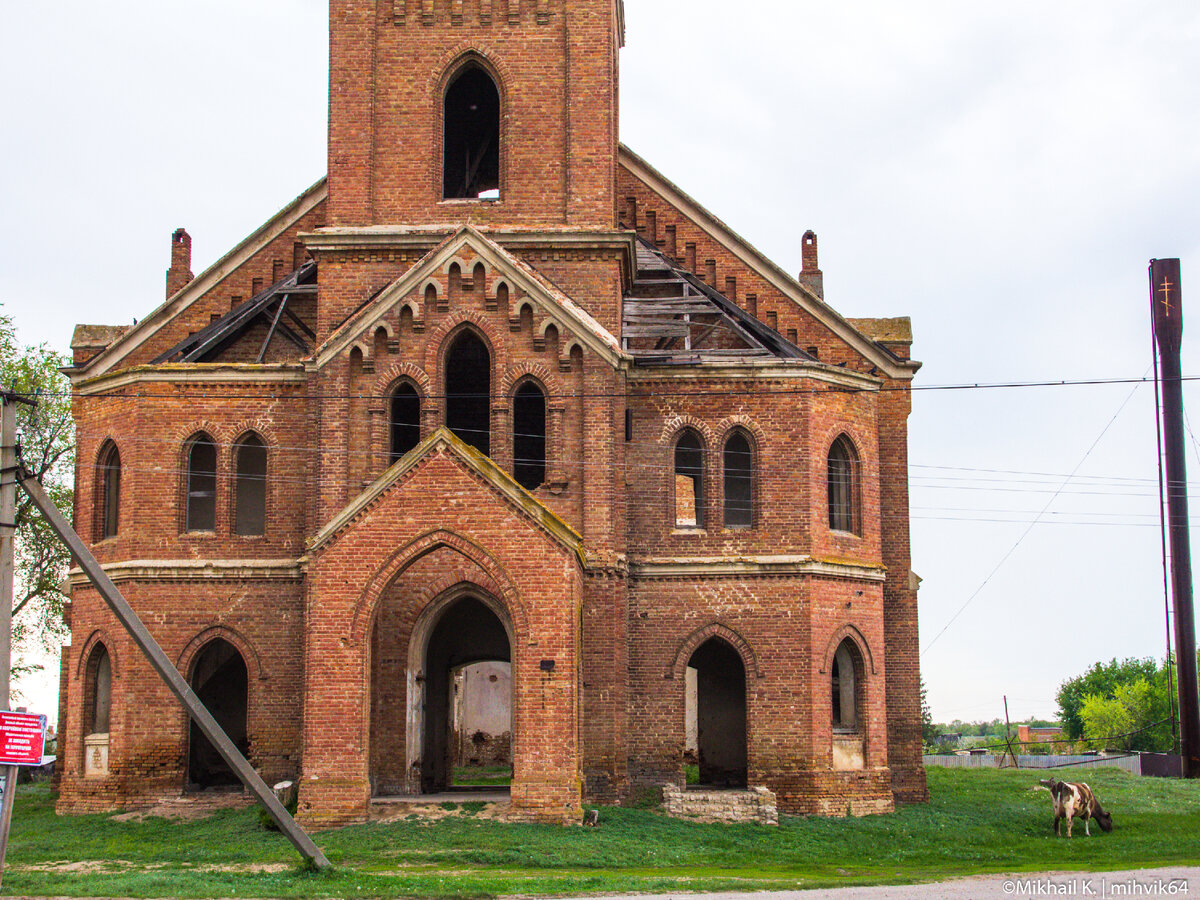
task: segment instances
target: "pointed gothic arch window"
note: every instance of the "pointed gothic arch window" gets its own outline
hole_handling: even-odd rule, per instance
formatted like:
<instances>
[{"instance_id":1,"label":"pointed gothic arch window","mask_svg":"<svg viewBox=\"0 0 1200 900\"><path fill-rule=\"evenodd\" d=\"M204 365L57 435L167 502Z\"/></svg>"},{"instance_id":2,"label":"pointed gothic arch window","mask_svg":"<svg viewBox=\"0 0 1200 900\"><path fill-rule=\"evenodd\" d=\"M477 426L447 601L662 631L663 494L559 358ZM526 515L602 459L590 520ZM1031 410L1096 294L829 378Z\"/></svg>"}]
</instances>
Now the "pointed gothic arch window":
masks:
<instances>
[{"instance_id":1,"label":"pointed gothic arch window","mask_svg":"<svg viewBox=\"0 0 1200 900\"><path fill-rule=\"evenodd\" d=\"M705 528L704 478L704 446L700 436L694 429L686 428L676 441L674 452L674 523L676 528Z\"/></svg>"},{"instance_id":2,"label":"pointed gothic arch window","mask_svg":"<svg viewBox=\"0 0 1200 900\"><path fill-rule=\"evenodd\" d=\"M91 693L85 706L87 718L87 734L108 733L110 729L111 687L112 674L110 656L104 643L97 643L91 653L86 670L87 674L86 689Z\"/></svg>"},{"instance_id":3,"label":"pointed gothic arch window","mask_svg":"<svg viewBox=\"0 0 1200 900\"><path fill-rule=\"evenodd\" d=\"M544 483L546 470L546 397L540 387L532 381L525 381L516 392L513 402L513 439L514 461L513 471L515 480L528 490L532 491Z\"/></svg>"},{"instance_id":4,"label":"pointed gothic arch window","mask_svg":"<svg viewBox=\"0 0 1200 900\"><path fill-rule=\"evenodd\" d=\"M831 675L832 701L832 726L835 733L858 733L860 720L858 712L861 705L865 669L859 649L851 639L846 638L839 644L833 659Z\"/></svg>"},{"instance_id":5,"label":"pointed gothic arch window","mask_svg":"<svg viewBox=\"0 0 1200 900\"><path fill-rule=\"evenodd\" d=\"M266 505L267 448L257 434L249 433L235 444L235 533L244 536L262 536L265 532Z\"/></svg>"},{"instance_id":6,"label":"pointed gothic arch window","mask_svg":"<svg viewBox=\"0 0 1200 900\"><path fill-rule=\"evenodd\" d=\"M396 385L391 393L389 403L390 449L390 461L394 463L417 446L420 442L420 427L421 399L415 387L407 381L402 381Z\"/></svg>"},{"instance_id":7,"label":"pointed gothic arch window","mask_svg":"<svg viewBox=\"0 0 1200 900\"><path fill-rule=\"evenodd\" d=\"M486 455L490 455L490 409L491 355L484 341L472 330L464 329L454 339L446 353L445 368L446 426L461 439Z\"/></svg>"},{"instance_id":8,"label":"pointed gothic arch window","mask_svg":"<svg viewBox=\"0 0 1200 900\"><path fill-rule=\"evenodd\" d=\"M121 465L120 455L116 444L110 440L105 442L98 457L97 474L98 500L96 504L97 524L96 533L97 539L102 540L114 537L118 534L119 524Z\"/></svg>"},{"instance_id":9,"label":"pointed gothic arch window","mask_svg":"<svg viewBox=\"0 0 1200 900\"><path fill-rule=\"evenodd\" d=\"M499 197L500 181L500 96L496 83L486 70L476 63L466 63L451 80L444 97L443 120L443 198L448 199L494 199Z\"/></svg>"},{"instance_id":10,"label":"pointed gothic arch window","mask_svg":"<svg viewBox=\"0 0 1200 900\"><path fill-rule=\"evenodd\" d=\"M827 461L828 519L830 530L861 534L859 510L859 460L853 444L844 433L834 441L830 448Z\"/></svg>"},{"instance_id":11,"label":"pointed gothic arch window","mask_svg":"<svg viewBox=\"0 0 1200 900\"><path fill-rule=\"evenodd\" d=\"M752 446L744 431L738 430L732 433L726 441L723 452L724 524L726 528L748 528L754 525L754 460Z\"/></svg>"},{"instance_id":12,"label":"pointed gothic arch window","mask_svg":"<svg viewBox=\"0 0 1200 900\"><path fill-rule=\"evenodd\" d=\"M216 446L207 433L200 432L188 441L187 460L186 515L185 531L214 531L216 526L217 458Z\"/></svg>"}]
</instances>

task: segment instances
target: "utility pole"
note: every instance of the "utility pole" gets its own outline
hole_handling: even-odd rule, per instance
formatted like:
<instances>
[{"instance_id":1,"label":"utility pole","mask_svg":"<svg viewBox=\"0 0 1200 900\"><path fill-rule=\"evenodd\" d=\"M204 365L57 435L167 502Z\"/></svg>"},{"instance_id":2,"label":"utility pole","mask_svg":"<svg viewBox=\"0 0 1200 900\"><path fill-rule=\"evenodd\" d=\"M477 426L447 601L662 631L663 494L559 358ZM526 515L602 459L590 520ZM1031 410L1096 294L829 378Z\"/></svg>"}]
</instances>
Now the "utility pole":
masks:
<instances>
[{"instance_id":1,"label":"utility pole","mask_svg":"<svg viewBox=\"0 0 1200 900\"><path fill-rule=\"evenodd\" d=\"M14 581L14 561L16 522L16 477L18 465L16 447L16 402L28 402L10 392L0 390L0 709L8 710L10 703L11 635ZM4 766L4 786L0 816L0 880L2 880L12 814L17 789L18 769L15 765Z\"/></svg>"},{"instance_id":2,"label":"utility pole","mask_svg":"<svg viewBox=\"0 0 1200 900\"><path fill-rule=\"evenodd\" d=\"M1200 688L1197 681L1195 628L1189 534L1181 366L1182 302L1180 259L1157 259L1150 262L1150 285L1153 320L1159 360L1159 375L1162 385L1162 419L1164 439L1172 589L1174 609L1182 765L1184 778L1200 778Z\"/></svg>"}]
</instances>

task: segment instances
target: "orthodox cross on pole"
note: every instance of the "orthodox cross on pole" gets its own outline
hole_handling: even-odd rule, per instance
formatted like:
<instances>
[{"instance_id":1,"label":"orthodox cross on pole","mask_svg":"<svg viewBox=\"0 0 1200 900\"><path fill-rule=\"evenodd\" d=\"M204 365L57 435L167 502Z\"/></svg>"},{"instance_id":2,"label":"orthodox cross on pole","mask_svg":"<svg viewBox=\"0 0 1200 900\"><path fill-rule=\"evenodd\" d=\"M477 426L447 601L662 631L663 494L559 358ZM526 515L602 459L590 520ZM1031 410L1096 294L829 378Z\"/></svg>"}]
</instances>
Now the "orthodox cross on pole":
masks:
<instances>
[{"instance_id":1,"label":"orthodox cross on pole","mask_svg":"<svg viewBox=\"0 0 1200 900\"><path fill-rule=\"evenodd\" d=\"M1160 302L1163 307L1163 315L1170 318L1172 309L1171 298L1171 289L1176 286L1169 278L1169 274L1164 274L1160 285L1158 291L1162 296Z\"/></svg>"}]
</instances>

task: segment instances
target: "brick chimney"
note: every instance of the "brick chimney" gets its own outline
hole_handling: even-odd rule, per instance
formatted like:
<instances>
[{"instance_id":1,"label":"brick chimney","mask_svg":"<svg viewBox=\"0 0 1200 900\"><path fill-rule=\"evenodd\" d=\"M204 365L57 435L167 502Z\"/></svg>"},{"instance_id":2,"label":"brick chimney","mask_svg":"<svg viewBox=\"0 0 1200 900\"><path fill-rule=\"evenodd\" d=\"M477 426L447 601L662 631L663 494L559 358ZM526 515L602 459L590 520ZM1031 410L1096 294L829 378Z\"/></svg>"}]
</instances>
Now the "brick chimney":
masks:
<instances>
[{"instance_id":1,"label":"brick chimney","mask_svg":"<svg viewBox=\"0 0 1200 900\"><path fill-rule=\"evenodd\" d=\"M184 228L179 228L172 234L171 257L171 264L166 273L166 295L168 299L192 281L194 277L191 271L191 238Z\"/></svg>"},{"instance_id":2,"label":"brick chimney","mask_svg":"<svg viewBox=\"0 0 1200 900\"><path fill-rule=\"evenodd\" d=\"M803 236L802 261L802 270L798 277L798 281L813 290L823 300L823 275L818 264L818 254L817 235L811 230L807 230Z\"/></svg>"}]
</instances>

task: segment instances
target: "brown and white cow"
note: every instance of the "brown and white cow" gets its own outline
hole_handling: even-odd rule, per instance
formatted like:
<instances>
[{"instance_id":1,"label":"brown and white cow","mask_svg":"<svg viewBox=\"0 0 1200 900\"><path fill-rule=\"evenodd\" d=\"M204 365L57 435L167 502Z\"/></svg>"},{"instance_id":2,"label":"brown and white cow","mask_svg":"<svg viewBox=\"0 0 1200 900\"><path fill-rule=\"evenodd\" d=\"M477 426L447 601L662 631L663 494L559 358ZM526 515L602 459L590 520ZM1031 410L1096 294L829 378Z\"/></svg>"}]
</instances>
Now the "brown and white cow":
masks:
<instances>
[{"instance_id":1,"label":"brown and white cow","mask_svg":"<svg viewBox=\"0 0 1200 900\"><path fill-rule=\"evenodd\" d=\"M1104 810L1087 783L1070 783L1052 779L1042 779L1041 784L1047 786L1051 794L1053 803L1055 835L1060 835L1060 821L1065 817L1067 821L1067 838L1072 836L1073 818L1078 817L1085 821L1085 834L1090 835L1090 819L1094 817L1104 832L1112 832L1113 826L1111 814Z\"/></svg>"}]
</instances>

